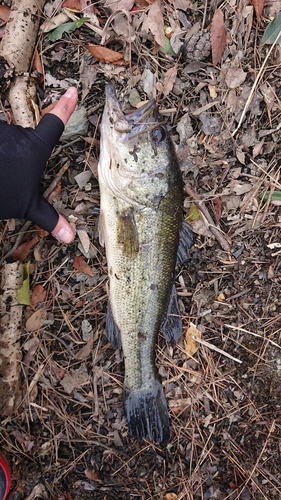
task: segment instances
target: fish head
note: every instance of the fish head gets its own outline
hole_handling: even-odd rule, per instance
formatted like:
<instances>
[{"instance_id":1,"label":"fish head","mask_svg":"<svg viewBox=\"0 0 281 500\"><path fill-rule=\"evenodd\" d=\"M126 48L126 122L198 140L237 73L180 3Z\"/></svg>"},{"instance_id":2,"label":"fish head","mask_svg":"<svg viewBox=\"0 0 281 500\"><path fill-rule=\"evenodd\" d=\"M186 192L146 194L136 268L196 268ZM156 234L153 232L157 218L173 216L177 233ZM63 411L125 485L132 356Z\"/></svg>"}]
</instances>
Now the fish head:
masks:
<instances>
[{"instance_id":1,"label":"fish head","mask_svg":"<svg viewBox=\"0 0 281 500\"><path fill-rule=\"evenodd\" d=\"M171 140L166 126L158 111L158 107L154 99L149 100L146 104L130 113L124 114L118 101L114 85L110 82L106 87L106 101L101 126L101 149L99 165L99 181L105 183L113 192L117 196L131 205L152 206L159 204L161 200L167 193L173 184L174 180L180 175L173 144Z\"/></svg>"}]
</instances>

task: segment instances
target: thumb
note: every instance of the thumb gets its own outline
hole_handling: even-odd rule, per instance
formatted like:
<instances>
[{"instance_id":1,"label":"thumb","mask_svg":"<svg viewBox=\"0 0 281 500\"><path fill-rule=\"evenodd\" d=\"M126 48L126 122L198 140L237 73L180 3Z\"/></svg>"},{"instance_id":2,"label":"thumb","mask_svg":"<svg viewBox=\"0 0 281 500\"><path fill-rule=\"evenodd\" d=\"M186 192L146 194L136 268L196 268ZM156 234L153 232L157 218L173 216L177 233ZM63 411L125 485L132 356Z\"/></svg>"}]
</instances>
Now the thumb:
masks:
<instances>
[{"instance_id":1,"label":"thumb","mask_svg":"<svg viewBox=\"0 0 281 500\"><path fill-rule=\"evenodd\" d=\"M74 87L70 87L66 92L59 100L56 105L50 113L51 114L53 114L59 118L63 121L63 122L65 126L67 122L75 109L77 103L78 97L77 89Z\"/></svg>"},{"instance_id":2,"label":"thumb","mask_svg":"<svg viewBox=\"0 0 281 500\"><path fill-rule=\"evenodd\" d=\"M61 215L59 215L59 218L57 223L55 227L51 233L61 241L65 243L70 243L74 238L74 234L72 229L70 225L65 218Z\"/></svg>"}]
</instances>

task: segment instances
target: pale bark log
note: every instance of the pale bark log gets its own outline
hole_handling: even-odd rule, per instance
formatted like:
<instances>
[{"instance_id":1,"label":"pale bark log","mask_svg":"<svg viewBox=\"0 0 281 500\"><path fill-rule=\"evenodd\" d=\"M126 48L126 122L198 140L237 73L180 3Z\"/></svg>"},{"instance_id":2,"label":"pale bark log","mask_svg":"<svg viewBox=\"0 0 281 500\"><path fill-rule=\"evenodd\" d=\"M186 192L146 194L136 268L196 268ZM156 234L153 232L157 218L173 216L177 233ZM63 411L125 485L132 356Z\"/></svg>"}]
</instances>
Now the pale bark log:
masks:
<instances>
[{"instance_id":1,"label":"pale bark log","mask_svg":"<svg viewBox=\"0 0 281 500\"><path fill-rule=\"evenodd\" d=\"M0 53L14 70L14 79L8 93L8 98L17 124L27 128L36 126L34 109L30 100L35 99L36 93L35 83L29 76L30 63L36 42L41 14L45 0L13 0L10 17L6 27L0 46ZM23 267L21 263L4 264L1 273L0 316L0 414L9 415L13 414L20 400L21 395L20 386L20 364L21 356L20 345L22 310L16 299L16 294L23 281Z\"/></svg>"},{"instance_id":2,"label":"pale bark log","mask_svg":"<svg viewBox=\"0 0 281 500\"><path fill-rule=\"evenodd\" d=\"M0 311L0 393L0 414L7 416L12 416L21 398L20 383L20 369L21 351L20 344L22 311L22 306L17 303L16 294L23 281L23 268L21 263L16 262L11 264L5 263L2 269L1 276Z\"/></svg>"},{"instance_id":3,"label":"pale bark log","mask_svg":"<svg viewBox=\"0 0 281 500\"><path fill-rule=\"evenodd\" d=\"M33 127L36 125L34 109L32 105L31 101L36 95L35 81L29 75L31 59L33 54L38 32L40 19L45 0L13 0L10 16L6 26L3 38L0 44L0 53L14 70L14 79L9 90L8 97L16 123L25 127Z\"/></svg>"}]
</instances>

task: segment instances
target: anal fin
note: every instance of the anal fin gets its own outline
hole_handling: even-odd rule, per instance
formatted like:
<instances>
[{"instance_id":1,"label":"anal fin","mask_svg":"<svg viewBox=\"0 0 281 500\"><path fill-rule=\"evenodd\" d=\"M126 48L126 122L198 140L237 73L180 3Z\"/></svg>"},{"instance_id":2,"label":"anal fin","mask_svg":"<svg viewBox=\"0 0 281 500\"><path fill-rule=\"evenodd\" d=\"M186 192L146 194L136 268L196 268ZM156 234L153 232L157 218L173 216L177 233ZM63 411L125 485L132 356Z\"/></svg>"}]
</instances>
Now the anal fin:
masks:
<instances>
[{"instance_id":1,"label":"anal fin","mask_svg":"<svg viewBox=\"0 0 281 500\"><path fill-rule=\"evenodd\" d=\"M166 316L162 322L160 329L164 336L167 341L173 348L177 343L182 334L182 321L178 303L176 287L174 283L172 290L169 304Z\"/></svg>"},{"instance_id":2,"label":"anal fin","mask_svg":"<svg viewBox=\"0 0 281 500\"><path fill-rule=\"evenodd\" d=\"M106 334L109 341L114 349L119 349L122 347L121 342L121 337L119 329L114 319L111 307L110 300L109 298L108 303L106 318Z\"/></svg>"},{"instance_id":3,"label":"anal fin","mask_svg":"<svg viewBox=\"0 0 281 500\"><path fill-rule=\"evenodd\" d=\"M193 243L193 232L191 227L187 222L183 221L182 226L180 233L180 239L178 248L176 266L180 266L189 259L189 252L191 247Z\"/></svg>"}]
</instances>

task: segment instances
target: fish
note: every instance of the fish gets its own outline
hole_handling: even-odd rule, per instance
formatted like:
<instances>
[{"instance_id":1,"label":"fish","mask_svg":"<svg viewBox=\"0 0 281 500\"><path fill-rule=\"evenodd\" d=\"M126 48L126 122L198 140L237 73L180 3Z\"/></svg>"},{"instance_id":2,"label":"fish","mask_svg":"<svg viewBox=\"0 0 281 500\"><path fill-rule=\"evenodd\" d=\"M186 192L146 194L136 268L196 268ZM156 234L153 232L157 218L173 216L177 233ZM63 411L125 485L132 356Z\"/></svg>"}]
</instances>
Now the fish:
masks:
<instances>
[{"instance_id":1,"label":"fish","mask_svg":"<svg viewBox=\"0 0 281 500\"><path fill-rule=\"evenodd\" d=\"M105 327L107 336L114 349L122 349L125 368L123 399L130 436L141 441L146 438L155 443L167 443L170 438L170 428L168 406L155 364L155 349L159 330L173 347L183 332L175 285L175 268L187 260L192 242L192 231L189 225L183 222L183 182L174 146L154 98L139 108L127 114L123 113L112 81L105 86L106 100L100 128L100 157L98 167L98 175L100 194L99 241L105 247L109 280L109 293Z\"/></svg>"}]
</instances>

